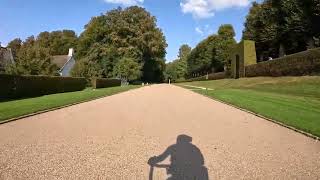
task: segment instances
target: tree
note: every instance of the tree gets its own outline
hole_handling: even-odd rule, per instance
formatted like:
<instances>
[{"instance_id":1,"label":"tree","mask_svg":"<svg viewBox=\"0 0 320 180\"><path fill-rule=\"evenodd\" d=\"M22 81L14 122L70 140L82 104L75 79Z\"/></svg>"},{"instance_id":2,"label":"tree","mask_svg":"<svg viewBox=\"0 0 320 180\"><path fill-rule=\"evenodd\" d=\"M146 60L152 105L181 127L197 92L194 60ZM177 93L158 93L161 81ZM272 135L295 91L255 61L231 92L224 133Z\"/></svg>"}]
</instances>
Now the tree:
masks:
<instances>
[{"instance_id":1,"label":"tree","mask_svg":"<svg viewBox=\"0 0 320 180\"><path fill-rule=\"evenodd\" d=\"M131 58L123 57L123 58L119 60L114 69L114 76L119 78L131 81L139 79L141 76L141 65L135 60Z\"/></svg>"},{"instance_id":2,"label":"tree","mask_svg":"<svg viewBox=\"0 0 320 180\"><path fill-rule=\"evenodd\" d=\"M17 56L16 63L8 66L6 69L7 74L22 75L57 75L58 66L51 64L51 61L48 49L41 47L24 45L20 50Z\"/></svg>"},{"instance_id":3,"label":"tree","mask_svg":"<svg viewBox=\"0 0 320 180\"><path fill-rule=\"evenodd\" d=\"M230 24L220 25L218 32L218 36L220 40L217 42L216 55L217 60L221 61L227 69L228 70L230 70L231 66L231 58L230 56L232 48L234 47L236 43L235 36L235 32L233 26Z\"/></svg>"},{"instance_id":4,"label":"tree","mask_svg":"<svg viewBox=\"0 0 320 180\"><path fill-rule=\"evenodd\" d=\"M253 3L245 22L245 29L243 33L243 39L255 40L256 44L257 54L259 60L265 60L269 57L276 57L294 53L306 50L306 49L315 47L315 42L313 41L319 37L320 24L319 26L320 17L317 10L317 4L320 4L318 0L265 0L261 3Z\"/></svg>"},{"instance_id":5,"label":"tree","mask_svg":"<svg viewBox=\"0 0 320 180\"><path fill-rule=\"evenodd\" d=\"M174 60L174 61L167 64L166 63L165 78L166 80L170 79L173 81L179 80L183 80L186 78L187 74L187 59L192 49L189 45L185 44L184 44L180 46L178 55L178 59Z\"/></svg>"},{"instance_id":6,"label":"tree","mask_svg":"<svg viewBox=\"0 0 320 180\"><path fill-rule=\"evenodd\" d=\"M254 2L247 16L245 24L245 28L243 32L243 40L252 40L256 42L257 57L260 61L267 60L269 56L274 57L278 56L278 51L277 44L278 44L275 40L278 35L277 33L278 25L274 19L278 19L277 14L270 1L263 4L259 4Z\"/></svg>"},{"instance_id":7,"label":"tree","mask_svg":"<svg viewBox=\"0 0 320 180\"><path fill-rule=\"evenodd\" d=\"M7 47L10 48L11 48L12 52L12 54L15 60L17 57L17 55L22 45L22 40L19 38L17 38L13 40L8 43Z\"/></svg>"},{"instance_id":8,"label":"tree","mask_svg":"<svg viewBox=\"0 0 320 180\"><path fill-rule=\"evenodd\" d=\"M192 49L189 45L185 44L183 44L179 49L179 56L178 54L179 59L183 59L187 58L187 57L190 53Z\"/></svg>"},{"instance_id":9,"label":"tree","mask_svg":"<svg viewBox=\"0 0 320 180\"><path fill-rule=\"evenodd\" d=\"M73 30L64 30L60 31L46 32L41 32L37 37L36 42L39 46L40 47L44 47L49 49L50 56L51 55L63 55L68 54L69 47L70 48L74 48L76 47L78 38L76 34Z\"/></svg>"},{"instance_id":10,"label":"tree","mask_svg":"<svg viewBox=\"0 0 320 180\"><path fill-rule=\"evenodd\" d=\"M189 77L203 75L210 73L219 72L224 70L224 66L228 67L230 58L229 56L230 50L236 42L234 38L235 34L234 30L232 25L227 24L225 25L221 25L219 29L218 34L214 34L202 41L192 50L190 54L187 58L187 63L188 75Z\"/></svg>"},{"instance_id":11,"label":"tree","mask_svg":"<svg viewBox=\"0 0 320 180\"><path fill-rule=\"evenodd\" d=\"M103 66L107 65L109 68L103 68L103 74L100 76L107 77L112 77L114 68L118 62L118 60L124 57L135 59L139 63L142 68L142 80L149 81L161 81L163 77L164 64L165 49L167 46L165 38L161 30L156 25L156 18L150 15L144 8L134 6L124 9L124 10L120 8L112 10L103 15L92 18L90 22L85 27L85 31L79 36L78 53L78 57L81 59L91 55L89 54L93 52L92 48L100 47L101 52L99 54L97 62Z\"/></svg>"}]
</instances>

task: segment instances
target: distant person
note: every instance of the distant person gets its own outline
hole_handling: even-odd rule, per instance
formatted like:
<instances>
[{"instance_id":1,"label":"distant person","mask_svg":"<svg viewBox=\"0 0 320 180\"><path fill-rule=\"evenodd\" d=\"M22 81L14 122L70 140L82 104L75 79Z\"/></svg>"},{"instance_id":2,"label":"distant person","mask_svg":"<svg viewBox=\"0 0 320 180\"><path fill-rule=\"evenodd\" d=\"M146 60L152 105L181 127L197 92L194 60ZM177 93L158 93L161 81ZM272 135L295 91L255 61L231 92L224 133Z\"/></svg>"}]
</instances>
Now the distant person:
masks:
<instances>
[{"instance_id":1,"label":"distant person","mask_svg":"<svg viewBox=\"0 0 320 180\"><path fill-rule=\"evenodd\" d=\"M170 146L164 151L161 155L153 157L149 159L148 163L151 167L156 166L156 164L163 161L170 156L170 160L171 164L167 167L167 174L172 175L167 180L208 180L208 174L207 169L204 165L204 159L202 154L199 148L192 144L192 137L185 135L179 135L177 138L177 143Z\"/></svg>"}]
</instances>

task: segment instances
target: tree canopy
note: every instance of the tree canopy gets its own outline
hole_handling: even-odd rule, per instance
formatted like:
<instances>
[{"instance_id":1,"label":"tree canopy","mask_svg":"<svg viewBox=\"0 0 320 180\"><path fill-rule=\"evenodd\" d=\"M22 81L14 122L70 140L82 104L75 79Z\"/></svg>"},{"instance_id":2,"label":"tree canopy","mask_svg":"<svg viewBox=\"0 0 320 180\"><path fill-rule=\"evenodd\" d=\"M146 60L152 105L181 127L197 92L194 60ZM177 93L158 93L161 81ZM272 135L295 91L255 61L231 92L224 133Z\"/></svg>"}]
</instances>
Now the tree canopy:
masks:
<instances>
[{"instance_id":1,"label":"tree canopy","mask_svg":"<svg viewBox=\"0 0 320 180\"><path fill-rule=\"evenodd\" d=\"M183 44L179 49L178 59L177 59L172 62L171 62L166 65L165 76L167 80L170 79L173 81L179 80L183 80L186 78L187 74L187 59L191 51L192 50L190 46L186 44Z\"/></svg>"},{"instance_id":2,"label":"tree canopy","mask_svg":"<svg viewBox=\"0 0 320 180\"><path fill-rule=\"evenodd\" d=\"M96 68L103 70L98 72L98 76L107 77L113 77L114 73L114 69L119 60L125 57L133 60L142 67L142 80L157 82L162 81L163 77L165 50L167 46L165 38L162 32L156 25L156 18L143 8L135 6L124 9L119 8L110 11L105 14L92 18L90 22L85 27L85 31L80 36L77 48L79 61L94 61L96 65ZM93 55L92 52L96 52Z\"/></svg>"},{"instance_id":3,"label":"tree canopy","mask_svg":"<svg viewBox=\"0 0 320 180\"><path fill-rule=\"evenodd\" d=\"M243 33L243 39L248 40L253 40L256 42L257 56L260 61L268 59L268 57L277 57L305 50L308 48L312 48L320 45L316 42L319 38L320 26L320 10L319 8L320 4L319 0L265 0L261 3L254 2L247 16Z\"/></svg>"},{"instance_id":4,"label":"tree canopy","mask_svg":"<svg viewBox=\"0 0 320 180\"><path fill-rule=\"evenodd\" d=\"M8 74L23 75L57 75L58 66L51 64L51 58L49 54L49 50L46 48L36 46L28 45L27 44L22 46L17 55L16 61L17 62L6 67L6 71Z\"/></svg>"},{"instance_id":5,"label":"tree canopy","mask_svg":"<svg viewBox=\"0 0 320 180\"><path fill-rule=\"evenodd\" d=\"M33 36L28 37L25 41L20 40L22 39L17 38L8 43L8 47L12 49L13 55L16 63L8 67L7 68L6 72L10 74L27 75L57 75L58 67L51 63L51 56L56 55L64 55L68 54L69 48L75 47L77 43L77 37L74 31L70 30L62 30L64 31L42 32L36 38Z\"/></svg>"},{"instance_id":6,"label":"tree canopy","mask_svg":"<svg viewBox=\"0 0 320 180\"><path fill-rule=\"evenodd\" d=\"M230 52L229 52L232 47L236 42L234 38L235 34L233 27L229 24L224 24L226 25L221 25L218 31L218 34L214 34L205 39L198 44L191 52L187 59L188 75L191 76L208 73L217 72L223 71L225 66L227 67L229 64L229 56Z\"/></svg>"},{"instance_id":7,"label":"tree canopy","mask_svg":"<svg viewBox=\"0 0 320 180\"><path fill-rule=\"evenodd\" d=\"M114 76L119 78L131 81L139 79L141 76L141 68L140 64L135 61L134 59L125 57L121 59L120 59L115 66L114 71Z\"/></svg>"}]
</instances>

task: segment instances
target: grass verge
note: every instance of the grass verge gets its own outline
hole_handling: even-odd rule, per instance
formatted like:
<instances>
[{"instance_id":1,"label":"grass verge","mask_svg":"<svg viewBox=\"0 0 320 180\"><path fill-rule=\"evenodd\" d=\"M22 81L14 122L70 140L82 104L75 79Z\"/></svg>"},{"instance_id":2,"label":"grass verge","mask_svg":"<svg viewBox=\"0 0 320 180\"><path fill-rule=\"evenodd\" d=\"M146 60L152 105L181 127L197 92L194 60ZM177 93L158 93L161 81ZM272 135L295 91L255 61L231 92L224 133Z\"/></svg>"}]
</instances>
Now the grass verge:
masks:
<instances>
[{"instance_id":1,"label":"grass verge","mask_svg":"<svg viewBox=\"0 0 320 180\"><path fill-rule=\"evenodd\" d=\"M229 79L214 81L208 81L184 83L177 85L188 85L205 87L214 89L213 91L197 90L196 92L215 98L261 115L312 134L316 136L320 137L320 77L314 76L316 77L291 77L269 78L248 78L237 80Z\"/></svg>"},{"instance_id":2,"label":"grass verge","mask_svg":"<svg viewBox=\"0 0 320 180\"><path fill-rule=\"evenodd\" d=\"M46 110L60 107L80 102L87 101L95 99L102 97L108 96L140 87L141 86L129 86L125 87L116 87L100 89L92 90L94 89L89 88L82 91L73 92L56 94L49 95L33 98L24 99L5 102L0 102L0 122L5 120L14 118Z\"/></svg>"}]
</instances>

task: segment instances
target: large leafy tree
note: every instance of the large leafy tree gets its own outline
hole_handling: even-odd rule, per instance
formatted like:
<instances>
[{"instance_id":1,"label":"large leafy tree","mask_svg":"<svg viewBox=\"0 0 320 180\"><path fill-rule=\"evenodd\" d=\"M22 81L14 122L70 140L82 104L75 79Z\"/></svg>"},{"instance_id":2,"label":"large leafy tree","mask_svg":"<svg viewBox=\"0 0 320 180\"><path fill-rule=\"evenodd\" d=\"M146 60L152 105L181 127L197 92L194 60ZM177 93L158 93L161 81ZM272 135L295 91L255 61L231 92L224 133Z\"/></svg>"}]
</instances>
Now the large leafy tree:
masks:
<instances>
[{"instance_id":1,"label":"large leafy tree","mask_svg":"<svg viewBox=\"0 0 320 180\"><path fill-rule=\"evenodd\" d=\"M319 10L318 8L320 3L319 0L265 0L261 3L254 3L250 10L245 23L245 29L243 33L243 39L248 39L256 41L257 53L259 59L262 60L268 59L268 57L276 57L305 50L308 48L312 48L316 46L315 41L319 36L319 28L320 26L318 22L320 21Z\"/></svg>"},{"instance_id":2,"label":"large leafy tree","mask_svg":"<svg viewBox=\"0 0 320 180\"><path fill-rule=\"evenodd\" d=\"M91 53L93 48L99 48L100 54L95 61L103 68L103 73L99 75L106 77L113 77L113 69L120 59L125 57L134 59L142 68L142 79L146 81L161 81L163 77L165 49L167 46L163 32L156 26L156 18L143 8L134 6L124 9L119 8L110 11L105 14L92 18L90 22L85 27L85 31L80 35L78 47L78 56L80 59L87 58Z\"/></svg>"}]
</instances>

